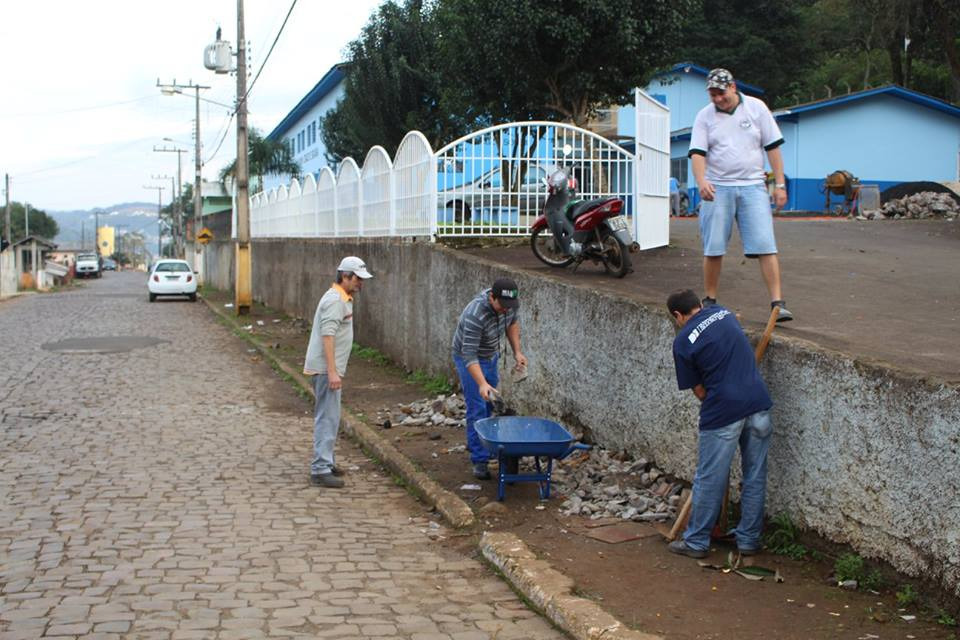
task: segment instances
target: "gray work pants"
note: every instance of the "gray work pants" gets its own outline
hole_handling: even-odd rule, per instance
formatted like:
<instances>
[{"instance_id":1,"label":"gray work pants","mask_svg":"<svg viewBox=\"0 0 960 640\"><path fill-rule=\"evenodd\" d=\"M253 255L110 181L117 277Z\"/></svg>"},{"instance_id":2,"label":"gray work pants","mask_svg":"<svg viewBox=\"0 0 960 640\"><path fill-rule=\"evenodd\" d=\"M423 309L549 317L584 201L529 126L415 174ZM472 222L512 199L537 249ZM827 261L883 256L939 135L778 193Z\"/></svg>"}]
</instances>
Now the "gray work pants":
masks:
<instances>
[{"instance_id":1,"label":"gray work pants","mask_svg":"<svg viewBox=\"0 0 960 640\"><path fill-rule=\"evenodd\" d=\"M314 454L311 466L311 475L322 475L331 473L335 463L334 450L340 422L341 406L341 390L330 390L329 385L328 375L314 375L314 389L316 397L314 416Z\"/></svg>"}]
</instances>

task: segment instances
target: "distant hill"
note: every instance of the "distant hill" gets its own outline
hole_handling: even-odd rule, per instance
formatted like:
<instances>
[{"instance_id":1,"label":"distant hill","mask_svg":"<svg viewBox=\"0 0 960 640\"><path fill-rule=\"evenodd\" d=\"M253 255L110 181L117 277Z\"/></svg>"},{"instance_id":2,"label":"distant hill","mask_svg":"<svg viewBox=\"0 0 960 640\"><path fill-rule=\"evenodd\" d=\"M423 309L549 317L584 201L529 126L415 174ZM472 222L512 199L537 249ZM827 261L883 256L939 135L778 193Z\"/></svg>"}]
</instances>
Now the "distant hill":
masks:
<instances>
[{"instance_id":1,"label":"distant hill","mask_svg":"<svg viewBox=\"0 0 960 640\"><path fill-rule=\"evenodd\" d=\"M85 210L59 211L46 211L58 223L60 231L54 241L62 248L93 248L93 232L98 216L100 225L115 227L118 234L126 232L139 232L143 234L148 246L155 246L157 239L157 203L137 202L128 202L105 207L101 207Z\"/></svg>"}]
</instances>

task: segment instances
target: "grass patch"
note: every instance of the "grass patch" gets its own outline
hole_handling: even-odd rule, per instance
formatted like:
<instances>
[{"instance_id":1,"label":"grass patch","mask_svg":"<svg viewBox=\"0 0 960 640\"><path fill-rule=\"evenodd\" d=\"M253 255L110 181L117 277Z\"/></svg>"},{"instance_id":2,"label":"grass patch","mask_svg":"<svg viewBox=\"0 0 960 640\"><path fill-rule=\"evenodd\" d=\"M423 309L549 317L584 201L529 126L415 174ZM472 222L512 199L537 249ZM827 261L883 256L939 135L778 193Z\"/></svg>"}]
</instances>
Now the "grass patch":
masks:
<instances>
[{"instance_id":1,"label":"grass patch","mask_svg":"<svg viewBox=\"0 0 960 640\"><path fill-rule=\"evenodd\" d=\"M901 586L901 587L896 593L896 598L897 602L900 607L907 607L916 603L919 597L919 595L912 585L908 583Z\"/></svg>"},{"instance_id":2,"label":"grass patch","mask_svg":"<svg viewBox=\"0 0 960 640\"><path fill-rule=\"evenodd\" d=\"M416 370L408 375L407 381L422 387L432 395L451 395L454 391L454 387L446 377L442 375L431 375L421 370Z\"/></svg>"},{"instance_id":3,"label":"grass patch","mask_svg":"<svg viewBox=\"0 0 960 640\"><path fill-rule=\"evenodd\" d=\"M377 365L378 366L387 366L391 364L389 357L373 347L364 347L357 343L353 343L352 348L352 355Z\"/></svg>"},{"instance_id":4,"label":"grass patch","mask_svg":"<svg viewBox=\"0 0 960 640\"><path fill-rule=\"evenodd\" d=\"M802 560L810 554L810 550L799 541L800 530L792 521L788 513L782 513L775 516L771 522L772 528L765 536L764 542L767 549L774 553L787 556L795 560Z\"/></svg>"}]
</instances>

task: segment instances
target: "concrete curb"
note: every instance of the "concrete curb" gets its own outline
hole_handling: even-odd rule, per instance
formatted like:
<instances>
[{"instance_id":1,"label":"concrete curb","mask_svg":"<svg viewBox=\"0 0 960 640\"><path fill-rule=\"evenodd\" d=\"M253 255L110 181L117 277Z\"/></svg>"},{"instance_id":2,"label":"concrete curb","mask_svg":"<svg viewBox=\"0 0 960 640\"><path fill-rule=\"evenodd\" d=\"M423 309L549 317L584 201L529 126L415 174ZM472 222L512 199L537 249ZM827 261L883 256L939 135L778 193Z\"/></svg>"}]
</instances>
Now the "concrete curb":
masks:
<instances>
[{"instance_id":1,"label":"concrete curb","mask_svg":"<svg viewBox=\"0 0 960 640\"><path fill-rule=\"evenodd\" d=\"M553 569L549 563L538 559L520 538L511 533L484 532L479 545L481 553L493 565L498 568L508 582L549 619L576 640L662 640L662 637L630 629L603 609L593 601L573 595L574 582L571 578Z\"/></svg>"},{"instance_id":2,"label":"concrete curb","mask_svg":"<svg viewBox=\"0 0 960 640\"><path fill-rule=\"evenodd\" d=\"M416 468L409 458L344 408L341 418L341 427L348 436L416 491L421 497L423 501L437 509L453 528L464 528L472 526L475 522L474 514L468 505L456 495L444 489L424 473ZM290 378L314 399L315 397L313 386L304 374L281 360L269 349L265 347L251 335L249 340L257 349L261 355ZM205 298L202 298L209 308L230 325L236 325L235 319Z\"/></svg>"}]
</instances>

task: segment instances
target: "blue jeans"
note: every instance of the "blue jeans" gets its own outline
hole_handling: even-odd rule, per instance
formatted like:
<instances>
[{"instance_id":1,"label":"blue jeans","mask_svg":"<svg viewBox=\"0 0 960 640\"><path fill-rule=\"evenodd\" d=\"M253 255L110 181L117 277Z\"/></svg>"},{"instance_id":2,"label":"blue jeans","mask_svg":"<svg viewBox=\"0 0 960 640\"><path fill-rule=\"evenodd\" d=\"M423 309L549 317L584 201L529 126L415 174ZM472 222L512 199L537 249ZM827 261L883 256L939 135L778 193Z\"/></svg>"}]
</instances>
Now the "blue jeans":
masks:
<instances>
[{"instance_id":1,"label":"blue jeans","mask_svg":"<svg viewBox=\"0 0 960 640\"><path fill-rule=\"evenodd\" d=\"M322 475L331 473L335 463L334 449L340 423L341 405L341 390L330 390L329 381L327 374L314 375L314 389L316 397L314 416L314 454L311 466L311 475Z\"/></svg>"},{"instance_id":2,"label":"blue jeans","mask_svg":"<svg viewBox=\"0 0 960 640\"><path fill-rule=\"evenodd\" d=\"M704 256L724 256L732 232L733 223L736 219L745 254L751 256L777 253L769 195L763 184L751 186L716 186L714 200L702 202L699 217L699 223Z\"/></svg>"},{"instance_id":3,"label":"blue jeans","mask_svg":"<svg viewBox=\"0 0 960 640\"><path fill-rule=\"evenodd\" d=\"M743 484L741 494L741 518L734 532L738 548L748 550L759 549L763 524L768 452L772 431L769 411L761 411L721 428L699 432L698 465L694 481L692 511L688 526L683 537L689 548L708 551L710 544L710 535L720 513L724 494L728 485L731 462L738 445L741 452Z\"/></svg>"},{"instance_id":4,"label":"blue jeans","mask_svg":"<svg viewBox=\"0 0 960 640\"><path fill-rule=\"evenodd\" d=\"M454 361L463 391L466 408L466 442L472 463L486 463L490 457L479 438L474 427L475 421L491 416L491 405L480 396L478 385L467 370L465 361L458 356L454 355ZM495 388L498 384L498 354L491 359L480 359L479 364L484 377L488 384Z\"/></svg>"}]
</instances>

